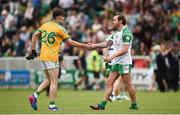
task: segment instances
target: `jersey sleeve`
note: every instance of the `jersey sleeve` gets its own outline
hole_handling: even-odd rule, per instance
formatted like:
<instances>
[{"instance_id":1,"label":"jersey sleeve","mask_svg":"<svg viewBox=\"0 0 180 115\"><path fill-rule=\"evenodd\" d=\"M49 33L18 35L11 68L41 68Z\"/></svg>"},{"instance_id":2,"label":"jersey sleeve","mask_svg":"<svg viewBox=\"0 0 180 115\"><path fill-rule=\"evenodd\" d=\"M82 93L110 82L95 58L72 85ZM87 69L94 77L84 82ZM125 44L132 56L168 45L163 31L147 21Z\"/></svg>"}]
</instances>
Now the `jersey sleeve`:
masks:
<instances>
[{"instance_id":1,"label":"jersey sleeve","mask_svg":"<svg viewBox=\"0 0 180 115\"><path fill-rule=\"evenodd\" d=\"M62 36L61 34L63 41L65 41L70 38L69 33L68 35L67 31L63 33L62 32Z\"/></svg>"},{"instance_id":2,"label":"jersey sleeve","mask_svg":"<svg viewBox=\"0 0 180 115\"><path fill-rule=\"evenodd\" d=\"M63 40L64 41L65 41L70 38L70 37L67 31L64 27L61 26L60 29L60 35Z\"/></svg>"},{"instance_id":3,"label":"jersey sleeve","mask_svg":"<svg viewBox=\"0 0 180 115\"><path fill-rule=\"evenodd\" d=\"M123 30L122 38L123 44L128 44L132 41L133 37L131 31L130 30L126 28L126 29Z\"/></svg>"}]
</instances>

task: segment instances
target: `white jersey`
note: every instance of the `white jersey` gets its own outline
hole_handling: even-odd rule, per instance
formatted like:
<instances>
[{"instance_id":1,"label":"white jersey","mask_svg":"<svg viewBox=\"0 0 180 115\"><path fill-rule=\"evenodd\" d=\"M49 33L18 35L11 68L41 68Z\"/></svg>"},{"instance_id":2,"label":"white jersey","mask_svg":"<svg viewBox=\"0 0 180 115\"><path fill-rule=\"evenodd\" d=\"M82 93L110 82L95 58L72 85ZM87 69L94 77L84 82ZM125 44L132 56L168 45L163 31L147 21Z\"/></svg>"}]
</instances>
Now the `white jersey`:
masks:
<instances>
[{"instance_id":1,"label":"white jersey","mask_svg":"<svg viewBox=\"0 0 180 115\"><path fill-rule=\"evenodd\" d=\"M108 52L108 56L110 56L114 54L114 48L115 50L114 45L111 45L109 48ZM107 40L111 39L111 38L114 34L113 32L112 34L108 36ZM107 64L112 65L113 65L112 61Z\"/></svg>"},{"instance_id":2,"label":"white jersey","mask_svg":"<svg viewBox=\"0 0 180 115\"><path fill-rule=\"evenodd\" d=\"M123 64L121 65L128 64L132 64L131 50L133 37L131 32L127 26L125 26L120 30L122 31L116 31L107 38L106 40L112 40L113 42L114 43L110 46L109 51L109 56L111 56L111 55L116 53L120 50L121 50L124 44L129 44L128 52L127 53L113 59L109 64L111 65L118 64Z\"/></svg>"}]
</instances>

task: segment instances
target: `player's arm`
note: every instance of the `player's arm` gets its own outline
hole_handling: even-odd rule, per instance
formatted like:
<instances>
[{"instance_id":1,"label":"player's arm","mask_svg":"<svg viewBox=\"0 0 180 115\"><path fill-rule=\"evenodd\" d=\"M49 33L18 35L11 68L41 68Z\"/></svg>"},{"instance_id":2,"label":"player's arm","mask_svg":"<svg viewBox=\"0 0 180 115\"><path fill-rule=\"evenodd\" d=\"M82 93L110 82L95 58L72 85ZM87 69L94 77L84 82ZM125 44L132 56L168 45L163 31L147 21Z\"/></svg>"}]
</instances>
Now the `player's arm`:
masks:
<instances>
[{"instance_id":1,"label":"player's arm","mask_svg":"<svg viewBox=\"0 0 180 115\"><path fill-rule=\"evenodd\" d=\"M36 47L36 41L40 38L41 34L41 32L40 31L36 31L32 36L32 49L31 47L32 50L30 55L25 58L28 60L30 60L35 58L36 56L37 58L37 54L35 49Z\"/></svg>"},{"instance_id":2,"label":"player's arm","mask_svg":"<svg viewBox=\"0 0 180 115\"><path fill-rule=\"evenodd\" d=\"M75 41L70 38L67 39L68 44L72 45L72 46L84 48L91 49L91 46L87 44L82 43Z\"/></svg>"},{"instance_id":3,"label":"player's arm","mask_svg":"<svg viewBox=\"0 0 180 115\"><path fill-rule=\"evenodd\" d=\"M129 44L132 39L132 36L130 35L123 35L122 38L123 42L123 46L119 51L108 57L104 57L104 61L109 62L115 58L123 55L127 53L129 48Z\"/></svg>"},{"instance_id":4,"label":"player's arm","mask_svg":"<svg viewBox=\"0 0 180 115\"><path fill-rule=\"evenodd\" d=\"M128 52L129 44L124 44L122 48L123 49L121 49L117 52L113 54L110 58L111 58L111 60L119 56L126 54Z\"/></svg>"},{"instance_id":5,"label":"player's arm","mask_svg":"<svg viewBox=\"0 0 180 115\"><path fill-rule=\"evenodd\" d=\"M32 36L32 50L35 50L36 48L36 41L40 38L41 34L41 32L40 31L36 31Z\"/></svg>"},{"instance_id":6,"label":"player's arm","mask_svg":"<svg viewBox=\"0 0 180 115\"><path fill-rule=\"evenodd\" d=\"M103 48L103 56L107 57L108 55L108 53L109 47L105 47L107 48Z\"/></svg>"},{"instance_id":7,"label":"player's arm","mask_svg":"<svg viewBox=\"0 0 180 115\"><path fill-rule=\"evenodd\" d=\"M92 49L90 45L88 44L81 43L76 41L72 40L67 31L64 27L64 29L61 28L60 30L60 34L63 39L63 41L64 41L70 45L77 47L89 49Z\"/></svg>"},{"instance_id":8,"label":"player's arm","mask_svg":"<svg viewBox=\"0 0 180 115\"><path fill-rule=\"evenodd\" d=\"M92 47L93 49L98 48L107 48L107 47L112 45L113 43L113 41L111 40L107 40L105 41L100 43L92 44Z\"/></svg>"}]
</instances>

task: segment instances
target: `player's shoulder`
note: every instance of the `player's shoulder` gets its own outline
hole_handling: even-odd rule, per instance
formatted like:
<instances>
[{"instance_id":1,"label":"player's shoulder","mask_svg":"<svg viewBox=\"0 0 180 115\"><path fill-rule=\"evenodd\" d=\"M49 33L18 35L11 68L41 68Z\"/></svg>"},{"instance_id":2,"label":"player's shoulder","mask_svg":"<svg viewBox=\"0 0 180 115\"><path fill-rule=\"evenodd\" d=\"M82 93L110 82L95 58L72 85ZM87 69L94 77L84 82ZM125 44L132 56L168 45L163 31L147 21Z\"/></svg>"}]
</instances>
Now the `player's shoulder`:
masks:
<instances>
[{"instance_id":1,"label":"player's shoulder","mask_svg":"<svg viewBox=\"0 0 180 115\"><path fill-rule=\"evenodd\" d=\"M128 35L126 34L131 35L132 35L132 33L128 26L125 26L123 30L122 29L123 33L123 34Z\"/></svg>"},{"instance_id":2,"label":"player's shoulder","mask_svg":"<svg viewBox=\"0 0 180 115\"><path fill-rule=\"evenodd\" d=\"M49 27L49 25L52 25L52 22L50 21L48 22L46 22L41 25L41 27Z\"/></svg>"},{"instance_id":3,"label":"player's shoulder","mask_svg":"<svg viewBox=\"0 0 180 115\"><path fill-rule=\"evenodd\" d=\"M62 32L68 33L65 27L64 26L64 25L59 24L57 25L59 29L59 30L64 31Z\"/></svg>"},{"instance_id":4,"label":"player's shoulder","mask_svg":"<svg viewBox=\"0 0 180 115\"><path fill-rule=\"evenodd\" d=\"M52 21L48 21L43 24L44 25L48 25L54 23Z\"/></svg>"},{"instance_id":5,"label":"player's shoulder","mask_svg":"<svg viewBox=\"0 0 180 115\"><path fill-rule=\"evenodd\" d=\"M123 33L130 32L131 34L131 31L128 26L125 26L123 29Z\"/></svg>"}]
</instances>

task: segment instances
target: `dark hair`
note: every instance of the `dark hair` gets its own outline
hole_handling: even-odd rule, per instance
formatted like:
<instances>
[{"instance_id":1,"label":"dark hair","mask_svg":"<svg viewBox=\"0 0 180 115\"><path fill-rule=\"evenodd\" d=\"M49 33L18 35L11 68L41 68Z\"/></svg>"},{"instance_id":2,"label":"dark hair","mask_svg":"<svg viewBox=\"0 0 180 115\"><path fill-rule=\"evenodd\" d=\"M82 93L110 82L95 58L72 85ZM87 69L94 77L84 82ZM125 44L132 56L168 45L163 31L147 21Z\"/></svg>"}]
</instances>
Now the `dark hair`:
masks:
<instances>
[{"instance_id":1,"label":"dark hair","mask_svg":"<svg viewBox=\"0 0 180 115\"><path fill-rule=\"evenodd\" d=\"M117 13L118 19L118 21L122 20L122 24L125 25L126 25L126 19L124 15L120 13L118 15Z\"/></svg>"},{"instance_id":2,"label":"dark hair","mask_svg":"<svg viewBox=\"0 0 180 115\"><path fill-rule=\"evenodd\" d=\"M56 19L57 16L65 16L65 13L63 9L59 8L55 8L53 11L52 15L53 19Z\"/></svg>"}]
</instances>

